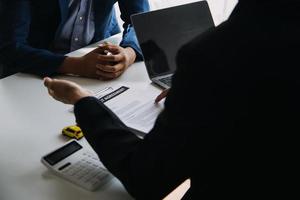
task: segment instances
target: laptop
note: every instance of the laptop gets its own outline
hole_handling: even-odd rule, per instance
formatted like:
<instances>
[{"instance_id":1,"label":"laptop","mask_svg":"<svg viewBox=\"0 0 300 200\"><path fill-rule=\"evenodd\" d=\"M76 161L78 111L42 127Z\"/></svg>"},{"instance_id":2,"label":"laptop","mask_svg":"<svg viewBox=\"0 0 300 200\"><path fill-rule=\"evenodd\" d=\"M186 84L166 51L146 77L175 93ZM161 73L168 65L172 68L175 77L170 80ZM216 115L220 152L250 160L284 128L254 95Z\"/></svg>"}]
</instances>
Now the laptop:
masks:
<instances>
[{"instance_id":1,"label":"laptop","mask_svg":"<svg viewBox=\"0 0 300 200\"><path fill-rule=\"evenodd\" d=\"M152 82L165 89L170 88L171 86L171 78L176 68L176 55L178 51L182 46L190 41L197 36L210 28L215 26L213 20L207 1L198 1L198 2L181 5L163 9L146 12L132 15L131 18L136 34L140 46L142 51L148 75Z\"/></svg>"}]
</instances>

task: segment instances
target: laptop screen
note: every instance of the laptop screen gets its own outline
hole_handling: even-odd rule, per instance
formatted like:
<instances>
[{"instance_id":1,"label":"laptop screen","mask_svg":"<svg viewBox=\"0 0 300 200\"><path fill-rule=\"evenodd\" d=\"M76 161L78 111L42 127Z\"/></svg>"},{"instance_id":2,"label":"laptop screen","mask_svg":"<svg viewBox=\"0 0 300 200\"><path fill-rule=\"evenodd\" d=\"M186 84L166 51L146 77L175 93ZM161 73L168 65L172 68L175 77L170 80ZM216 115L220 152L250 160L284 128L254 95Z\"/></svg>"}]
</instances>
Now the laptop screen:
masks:
<instances>
[{"instance_id":1,"label":"laptop screen","mask_svg":"<svg viewBox=\"0 0 300 200\"><path fill-rule=\"evenodd\" d=\"M169 74L174 72L176 68L176 56L179 49L188 42L211 27L214 27L214 23L207 3L206 1L200 1L198 2L192 3L143 13L132 15L132 21L144 58L145 63L148 73L151 78L161 75Z\"/></svg>"}]
</instances>

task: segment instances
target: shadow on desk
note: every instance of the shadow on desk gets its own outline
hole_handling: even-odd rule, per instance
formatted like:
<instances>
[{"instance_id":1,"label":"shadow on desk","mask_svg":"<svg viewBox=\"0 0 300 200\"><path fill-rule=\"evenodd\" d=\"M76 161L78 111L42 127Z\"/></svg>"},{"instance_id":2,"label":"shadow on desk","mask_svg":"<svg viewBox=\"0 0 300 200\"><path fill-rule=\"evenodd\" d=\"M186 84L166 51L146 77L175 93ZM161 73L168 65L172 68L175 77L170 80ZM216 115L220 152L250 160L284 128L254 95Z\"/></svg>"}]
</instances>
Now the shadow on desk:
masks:
<instances>
[{"instance_id":1,"label":"shadow on desk","mask_svg":"<svg viewBox=\"0 0 300 200\"><path fill-rule=\"evenodd\" d=\"M2 63L0 59L0 79L2 79L11 75L13 75L19 72L16 70L12 71L12 69L11 71L12 67L10 69L10 67L4 64L3 65L3 61Z\"/></svg>"},{"instance_id":2,"label":"shadow on desk","mask_svg":"<svg viewBox=\"0 0 300 200\"><path fill-rule=\"evenodd\" d=\"M4 78L3 66L0 61L0 79Z\"/></svg>"}]
</instances>

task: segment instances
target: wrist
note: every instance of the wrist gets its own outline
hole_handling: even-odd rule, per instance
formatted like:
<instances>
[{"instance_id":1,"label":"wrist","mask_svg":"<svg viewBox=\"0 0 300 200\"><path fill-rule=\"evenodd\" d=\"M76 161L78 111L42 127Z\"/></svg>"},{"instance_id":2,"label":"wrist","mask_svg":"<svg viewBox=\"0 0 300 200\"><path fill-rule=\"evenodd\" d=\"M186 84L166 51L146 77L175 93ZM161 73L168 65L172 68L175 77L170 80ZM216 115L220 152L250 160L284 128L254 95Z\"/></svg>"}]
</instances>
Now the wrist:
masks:
<instances>
[{"instance_id":1,"label":"wrist","mask_svg":"<svg viewBox=\"0 0 300 200\"><path fill-rule=\"evenodd\" d=\"M86 97L90 97L93 96L91 92L87 91L79 91L75 92L73 96L72 102L73 106L75 104L80 100Z\"/></svg>"},{"instance_id":2,"label":"wrist","mask_svg":"<svg viewBox=\"0 0 300 200\"><path fill-rule=\"evenodd\" d=\"M58 70L59 73L66 74L71 74L80 75L80 67L82 64L82 58L80 57L66 57L64 60L64 61Z\"/></svg>"},{"instance_id":3,"label":"wrist","mask_svg":"<svg viewBox=\"0 0 300 200\"><path fill-rule=\"evenodd\" d=\"M128 57L129 65L133 64L135 62L136 58L136 54L135 50L131 47L126 47L125 50Z\"/></svg>"}]
</instances>

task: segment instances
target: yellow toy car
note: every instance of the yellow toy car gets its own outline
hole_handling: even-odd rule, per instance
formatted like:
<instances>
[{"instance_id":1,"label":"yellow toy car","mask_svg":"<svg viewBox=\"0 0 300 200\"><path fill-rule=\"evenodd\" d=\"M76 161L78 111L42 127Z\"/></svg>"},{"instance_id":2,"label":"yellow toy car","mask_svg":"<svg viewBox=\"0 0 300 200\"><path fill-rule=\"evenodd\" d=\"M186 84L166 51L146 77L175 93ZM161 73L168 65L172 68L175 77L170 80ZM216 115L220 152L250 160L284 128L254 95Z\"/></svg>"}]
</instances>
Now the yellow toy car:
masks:
<instances>
[{"instance_id":1,"label":"yellow toy car","mask_svg":"<svg viewBox=\"0 0 300 200\"><path fill-rule=\"evenodd\" d=\"M63 127L62 134L71 138L76 138L78 140L82 138L83 136L83 134L81 128L75 125L71 125L73 126L68 126L64 128Z\"/></svg>"}]
</instances>

